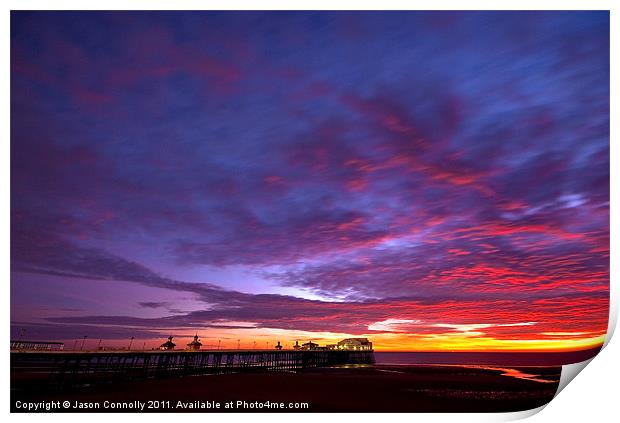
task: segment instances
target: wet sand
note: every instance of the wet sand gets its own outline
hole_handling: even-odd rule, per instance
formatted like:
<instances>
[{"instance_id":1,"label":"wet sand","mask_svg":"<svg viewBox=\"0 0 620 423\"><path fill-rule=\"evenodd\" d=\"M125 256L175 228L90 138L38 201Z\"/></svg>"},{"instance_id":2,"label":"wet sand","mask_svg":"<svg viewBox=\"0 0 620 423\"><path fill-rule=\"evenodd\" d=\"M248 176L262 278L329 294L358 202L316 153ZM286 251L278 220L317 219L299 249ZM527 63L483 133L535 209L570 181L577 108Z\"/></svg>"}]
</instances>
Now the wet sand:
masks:
<instances>
[{"instance_id":1,"label":"wet sand","mask_svg":"<svg viewBox=\"0 0 620 423\"><path fill-rule=\"evenodd\" d=\"M104 408L104 401L128 403L138 401L146 403L153 400L164 401L163 407L141 410L147 412L342 412L498 412L519 411L538 407L552 400L558 385L561 367L547 367L507 368L478 366L392 365L377 365L363 367L312 369L296 373L242 373L144 380L58 391L39 386L11 390L12 411L22 411L15 408L16 401L66 401L99 404L99 408L83 409L63 409L51 411L121 412L142 411L135 409ZM255 403L265 402L284 403L285 408L269 408ZM288 403L308 403L307 408L288 408ZM213 408L213 402L221 404L219 409ZM234 407L224 408L232 400ZM237 401L247 402L238 407Z\"/></svg>"}]
</instances>

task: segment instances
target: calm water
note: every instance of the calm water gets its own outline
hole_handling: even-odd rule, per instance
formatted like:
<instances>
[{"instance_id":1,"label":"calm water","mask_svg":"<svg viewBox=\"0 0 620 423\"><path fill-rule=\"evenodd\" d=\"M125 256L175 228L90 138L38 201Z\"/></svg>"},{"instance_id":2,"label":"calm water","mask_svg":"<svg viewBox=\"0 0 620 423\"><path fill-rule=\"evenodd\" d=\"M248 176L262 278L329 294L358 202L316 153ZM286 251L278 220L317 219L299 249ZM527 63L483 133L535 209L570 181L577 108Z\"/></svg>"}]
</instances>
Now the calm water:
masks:
<instances>
[{"instance_id":1,"label":"calm water","mask_svg":"<svg viewBox=\"0 0 620 423\"><path fill-rule=\"evenodd\" d=\"M375 352L375 359L377 364L403 365L424 364L450 364L473 365L518 366L555 366L580 362L597 355L599 348L582 351L568 352L554 352L544 353L522 352L513 353L505 352Z\"/></svg>"}]
</instances>

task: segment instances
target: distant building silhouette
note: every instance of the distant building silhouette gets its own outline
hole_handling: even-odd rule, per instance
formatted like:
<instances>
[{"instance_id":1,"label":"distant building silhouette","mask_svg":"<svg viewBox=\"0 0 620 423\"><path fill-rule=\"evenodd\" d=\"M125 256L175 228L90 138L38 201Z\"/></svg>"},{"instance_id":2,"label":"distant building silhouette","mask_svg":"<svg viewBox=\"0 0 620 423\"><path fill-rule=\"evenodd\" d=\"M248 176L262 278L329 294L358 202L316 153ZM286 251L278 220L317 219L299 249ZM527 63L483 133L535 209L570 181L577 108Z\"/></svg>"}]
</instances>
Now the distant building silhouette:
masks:
<instances>
[{"instance_id":1,"label":"distant building silhouette","mask_svg":"<svg viewBox=\"0 0 620 423\"><path fill-rule=\"evenodd\" d=\"M298 342L299 341L296 341L294 346L293 347L294 350L298 350L302 348L301 347Z\"/></svg>"},{"instance_id":2,"label":"distant building silhouette","mask_svg":"<svg viewBox=\"0 0 620 423\"><path fill-rule=\"evenodd\" d=\"M275 345L275 349L280 350L282 350L283 347L282 346L280 342L281 341L278 341L276 347Z\"/></svg>"},{"instance_id":3,"label":"distant building silhouette","mask_svg":"<svg viewBox=\"0 0 620 423\"><path fill-rule=\"evenodd\" d=\"M202 344L199 340L197 333L194 337L193 341L187 344L188 349L190 350L194 350L196 351L201 349Z\"/></svg>"},{"instance_id":4,"label":"distant building silhouette","mask_svg":"<svg viewBox=\"0 0 620 423\"><path fill-rule=\"evenodd\" d=\"M172 342L173 336L169 336L168 339L168 341L160 345L159 349L162 350L172 350L175 348L176 344Z\"/></svg>"},{"instance_id":5,"label":"distant building silhouette","mask_svg":"<svg viewBox=\"0 0 620 423\"><path fill-rule=\"evenodd\" d=\"M64 350L64 343L60 342L40 341L33 341L11 340L10 343L10 349L13 350L26 351L24 350L45 351L60 351Z\"/></svg>"}]
</instances>

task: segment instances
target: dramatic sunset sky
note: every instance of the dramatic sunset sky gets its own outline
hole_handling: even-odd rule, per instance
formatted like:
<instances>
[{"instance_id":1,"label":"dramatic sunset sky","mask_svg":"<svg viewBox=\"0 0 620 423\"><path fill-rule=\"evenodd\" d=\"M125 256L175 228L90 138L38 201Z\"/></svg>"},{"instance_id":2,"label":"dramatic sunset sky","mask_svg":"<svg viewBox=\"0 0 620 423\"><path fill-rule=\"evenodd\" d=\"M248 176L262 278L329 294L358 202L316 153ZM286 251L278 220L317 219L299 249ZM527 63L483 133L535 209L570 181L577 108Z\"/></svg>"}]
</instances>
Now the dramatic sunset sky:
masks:
<instances>
[{"instance_id":1,"label":"dramatic sunset sky","mask_svg":"<svg viewBox=\"0 0 620 423\"><path fill-rule=\"evenodd\" d=\"M137 346L155 347L171 333L181 345L197 332L207 346L248 347L311 340L322 343L352 336L369 337L379 350L540 350L585 348L601 343L607 327L609 274L609 16L607 12L191 13L56 13L12 13L11 42L11 303L12 337L36 340L64 340L70 349L75 339L88 335L87 345L125 345L133 335Z\"/></svg>"}]
</instances>

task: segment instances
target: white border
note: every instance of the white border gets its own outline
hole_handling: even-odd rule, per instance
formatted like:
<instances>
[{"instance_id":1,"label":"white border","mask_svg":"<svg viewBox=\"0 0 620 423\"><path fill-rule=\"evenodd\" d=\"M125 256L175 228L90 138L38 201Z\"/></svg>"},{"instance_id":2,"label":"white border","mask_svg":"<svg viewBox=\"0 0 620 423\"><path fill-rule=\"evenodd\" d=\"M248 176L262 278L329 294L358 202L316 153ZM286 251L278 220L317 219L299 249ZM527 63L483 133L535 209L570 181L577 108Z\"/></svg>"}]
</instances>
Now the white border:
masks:
<instances>
[{"instance_id":1,"label":"white border","mask_svg":"<svg viewBox=\"0 0 620 423\"><path fill-rule=\"evenodd\" d=\"M74 0L57 0L53 2L42 0L3 1L4 40L1 45L3 78L2 127L5 134L2 150L0 172L2 176L0 186L3 201L1 226L3 237L0 244L2 265L6 277L2 292L6 319L2 329L3 339L9 339L10 304L9 289L9 267L10 241L9 237L10 159L9 149L10 73L9 53L10 49L10 10L42 9L65 10L77 9L82 10L147 10L151 9L164 10L280 10L400 10L404 9L423 10L611 10L611 75L618 74L617 29L620 23L614 3L609 0L582 1L578 0L469 0L436 0L431 2L396 0L371 1L367 0L347 1L321 0L288 2L273 0L256 1L242 0L230 0L226 2L218 2L194 0L134 0L130 2L118 0L92 0L87 2ZM545 411L534 416L531 421L592 421L599 418L603 421L608 421L610 416L617 415L615 405L617 401L618 367L615 357L620 357L617 342L607 345L615 328L618 314L618 285L616 280L619 255L616 248L618 237L618 176L617 171L611 173L611 284L612 294L609 329L605 350L588 365L590 369L579 376L579 382L571 384L547 406ZM367 414L347 415L347 418L365 421L386 418L396 422L425 421L447 422L455 420L476 422L513 420L527 417L537 413L538 409L519 413L483 414ZM293 419L300 422L307 422L318 419L342 419L343 414L256 414L246 415L224 414L213 415L201 414L192 417L197 418L226 420L242 418L263 421ZM7 348L1 350L3 364L1 377L5 384L4 396L0 401L0 407L8 413L9 407L9 354ZM617 104L617 87L612 78L611 87L611 140L616 132L613 123L618 121ZM44 418L48 420L76 421L85 419L83 415L48 414ZM118 418L136 419L141 417L133 415L115 415L89 414L87 418L91 420ZM611 142L611 169L617 170L620 150ZM42 418L36 415L12 414L11 418L27 421ZM149 420L160 421L167 420L171 417L164 414L149 415ZM179 415L173 418L185 419L191 416Z\"/></svg>"}]
</instances>

